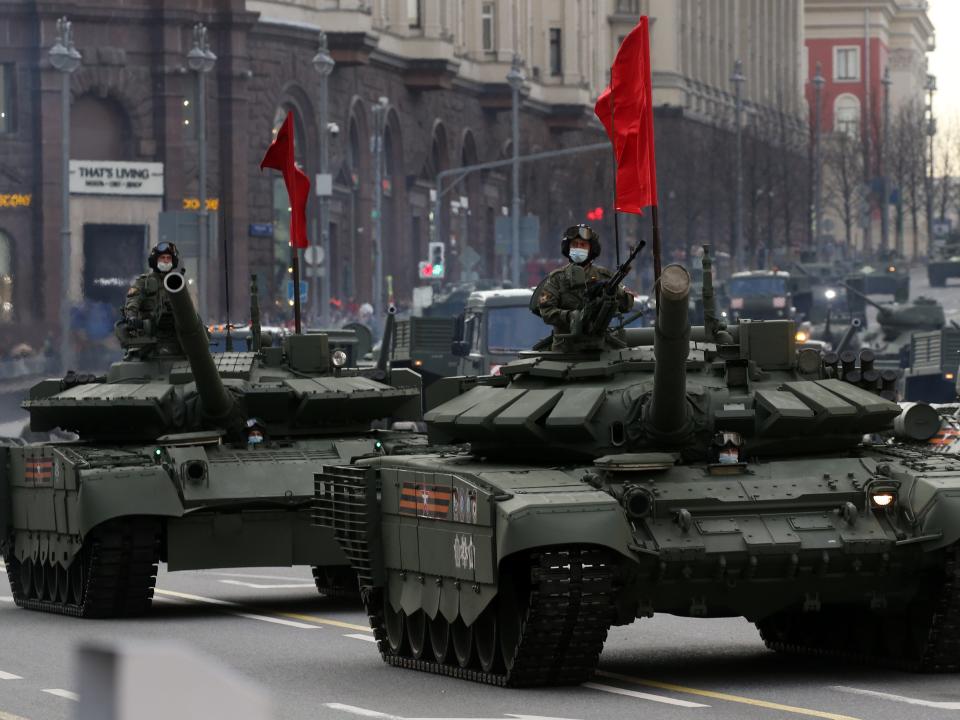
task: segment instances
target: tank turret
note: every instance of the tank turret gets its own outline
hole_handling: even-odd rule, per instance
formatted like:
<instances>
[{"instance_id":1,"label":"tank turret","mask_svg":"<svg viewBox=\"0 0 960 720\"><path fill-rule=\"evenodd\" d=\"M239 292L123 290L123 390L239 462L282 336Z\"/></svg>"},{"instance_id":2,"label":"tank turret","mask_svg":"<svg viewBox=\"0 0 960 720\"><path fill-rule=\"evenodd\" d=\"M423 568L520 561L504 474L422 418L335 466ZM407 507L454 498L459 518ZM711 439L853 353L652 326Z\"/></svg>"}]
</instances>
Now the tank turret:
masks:
<instances>
[{"instance_id":1,"label":"tank turret","mask_svg":"<svg viewBox=\"0 0 960 720\"><path fill-rule=\"evenodd\" d=\"M910 304L890 303L878 303L848 283L842 283L848 292L877 310L877 321L881 328L885 340L895 340L901 333L917 330L939 330L945 325L945 315L942 305L933 299L922 296L917 297Z\"/></svg>"},{"instance_id":2,"label":"tank turret","mask_svg":"<svg viewBox=\"0 0 960 720\"><path fill-rule=\"evenodd\" d=\"M192 303L183 274L178 272L170 272L165 275L163 284L168 294L175 319L177 336L194 376L203 414L211 423L233 431L240 430L241 419L237 413L235 400L225 388L209 348L207 333Z\"/></svg>"}]
</instances>

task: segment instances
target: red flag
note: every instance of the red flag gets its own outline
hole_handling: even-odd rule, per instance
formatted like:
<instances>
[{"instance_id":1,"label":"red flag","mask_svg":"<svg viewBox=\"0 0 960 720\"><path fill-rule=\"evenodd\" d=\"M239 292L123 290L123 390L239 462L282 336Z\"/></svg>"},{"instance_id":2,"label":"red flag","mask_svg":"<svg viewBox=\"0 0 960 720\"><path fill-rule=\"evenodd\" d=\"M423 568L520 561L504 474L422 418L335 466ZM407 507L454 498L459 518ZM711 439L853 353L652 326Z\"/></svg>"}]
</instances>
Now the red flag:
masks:
<instances>
[{"instance_id":1,"label":"red flag","mask_svg":"<svg viewBox=\"0 0 960 720\"><path fill-rule=\"evenodd\" d=\"M260 165L260 169L269 168L281 171L288 194L291 208L290 231L290 245L295 248L304 248L308 247L306 228L306 206L309 195L310 183L309 179L295 163L293 113L289 111L274 140L267 150Z\"/></svg>"},{"instance_id":2,"label":"red flag","mask_svg":"<svg viewBox=\"0 0 960 720\"><path fill-rule=\"evenodd\" d=\"M642 15L639 23L625 38L618 51L611 69L611 83L600 96L595 106L595 113L605 127L608 136L614 144L616 163L616 209L623 212L641 214L644 207L658 205L657 196L648 18Z\"/></svg>"}]
</instances>

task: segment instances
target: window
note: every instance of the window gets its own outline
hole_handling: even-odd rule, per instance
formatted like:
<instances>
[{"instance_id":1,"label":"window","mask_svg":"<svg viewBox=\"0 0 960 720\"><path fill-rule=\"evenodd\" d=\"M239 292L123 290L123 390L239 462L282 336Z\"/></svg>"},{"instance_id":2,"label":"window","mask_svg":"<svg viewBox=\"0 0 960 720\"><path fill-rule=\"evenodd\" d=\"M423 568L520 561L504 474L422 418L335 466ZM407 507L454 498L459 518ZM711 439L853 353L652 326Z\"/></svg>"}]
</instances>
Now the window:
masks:
<instances>
[{"instance_id":1,"label":"window","mask_svg":"<svg viewBox=\"0 0 960 720\"><path fill-rule=\"evenodd\" d=\"M0 64L0 133L10 133L15 131L15 98L14 75L14 64Z\"/></svg>"},{"instance_id":2,"label":"window","mask_svg":"<svg viewBox=\"0 0 960 720\"><path fill-rule=\"evenodd\" d=\"M850 94L842 94L836 98L834 105L834 130L852 136L857 136L859 129L860 117L861 111L859 99L855 96Z\"/></svg>"},{"instance_id":3,"label":"window","mask_svg":"<svg viewBox=\"0 0 960 720\"><path fill-rule=\"evenodd\" d=\"M482 33L482 50L490 52L495 50L495 2L484 2L482 5L481 17Z\"/></svg>"},{"instance_id":4,"label":"window","mask_svg":"<svg viewBox=\"0 0 960 720\"><path fill-rule=\"evenodd\" d=\"M10 239L4 232L0 230L0 325L12 323L14 317L13 294L13 267L12 244Z\"/></svg>"},{"instance_id":5,"label":"window","mask_svg":"<svg viewBox=\"0 0 960 720\"><path fill-rule=\"evenodd\" d=\"M552 76L558 76L562 75L562 41L560 28L550 28L549 33L550 71Z\"/></svg>"},{"instance_id":6,"label":"window","mask_svg":"<svg viewBox=\"0 0 960 720\"><path fill-rule=\"evenodd\" d=\"M858 81L860 78L860 47L834 47L834 81Z\"/></svg>"},{"instance_id":7,"label":"window","mask_svg":"<svg viewBox=\"0 0 960 720\"><path fill-rule=\"evenodd\" d=\"M640 11L639 6L639 0L617 0L616 6L618 14L638 15Z\"/></svg>"},{"instance_id":8,"label":"window","mask_svg":"<svg viewBox=\"0 0 960 720\"><path fill-rule=\"evenodd\" d=\"M407 0L407 17L408 27L411 29L420 29L422 26L422 0Z\"/></svg>"}]
</instances>

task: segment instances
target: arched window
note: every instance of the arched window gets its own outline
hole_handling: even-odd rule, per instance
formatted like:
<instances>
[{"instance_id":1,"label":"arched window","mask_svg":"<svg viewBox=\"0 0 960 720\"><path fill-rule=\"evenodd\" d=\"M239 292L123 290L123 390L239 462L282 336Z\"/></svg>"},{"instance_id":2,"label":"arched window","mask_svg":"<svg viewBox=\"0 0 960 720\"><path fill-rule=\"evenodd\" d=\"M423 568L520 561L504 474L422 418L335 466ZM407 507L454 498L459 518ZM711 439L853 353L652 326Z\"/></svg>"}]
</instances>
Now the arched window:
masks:
<instances>
[{"instance_id":1,"label":"arched window","mask_svg":"<svg viewBox=\"0 0 960 720\"><path fill-rule=\"evenodd\" d=\"M855 96L851 94L845 93L837 97L834 103L834 131L841 132L851 136L858 135L861 115L861 108L859 99Z\"/></svg>"},{"instance_id":2,"label":"arched window","mask_svg":"<svg viewBox=\"0 0 960 720\"><path fill-rule=\"evenodd\" d=\"M0 230L0 325L13 322L14 316L13 292L14 288L13 255L12 241L4 232Z\"/></svg>"},{"instance_id":3,"label":"arched window","mask_svg":"<svg viewBox=\"0 0 960 720\"><path fill-rule=\"evenodd\" d=\"M71 133L72 137L82 137L84 141L71 146L71 158L87 160L134 160L132 131L130 120L124 108L115 100L109 97L103 98L88 92L73 103L70 115Z\"/></svg>"}]
</instances>

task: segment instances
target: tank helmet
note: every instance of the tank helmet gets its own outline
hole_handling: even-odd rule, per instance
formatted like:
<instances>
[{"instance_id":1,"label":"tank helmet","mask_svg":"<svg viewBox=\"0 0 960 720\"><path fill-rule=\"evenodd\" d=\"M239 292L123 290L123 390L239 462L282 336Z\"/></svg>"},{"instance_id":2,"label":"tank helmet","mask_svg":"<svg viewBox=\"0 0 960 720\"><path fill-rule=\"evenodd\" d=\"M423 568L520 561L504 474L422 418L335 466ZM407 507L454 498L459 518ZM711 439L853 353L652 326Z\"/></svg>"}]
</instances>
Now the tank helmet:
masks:
<instances>
[{"instance_id":1,"label":"tank helmet","mask_svg":"<svg viewBox=\"0 0 960 720\"><path fill-rule=\"evenodd\" d=\"M601 247L598 234L588 225L584 224L577 224L569 227L564 231L561 242L561 254L569 259L569 253L571 241L575 239L585 240L590 242L590 250L586 263L592 262L601 253Z\"/></svg>"},{"instance_id":2,"label":"tank helmet","mask_svg":"<svg viewBox=\"0 0 960 720\"><path fill-rule=\"evenodd\" d=\"M174 269L179 266L179 253L175 244L171 242L161 242L152 248L148 257L148 264L150 268L159 273L157 265L159 256L161 255L168 254L172 256Z\"/></svg>"},{"instance_id":3,"label":"tank helmet","mask_svg":"<svg viewBox=\"0 0 960 720\"><path fill-rule=\"evenodd\" d=\"M264 423L260 419L255 417L251 417L245 421L245 427L248 432L253 430L257 430L263 432L266 427Z\"/></svg>"}]
</instances>

